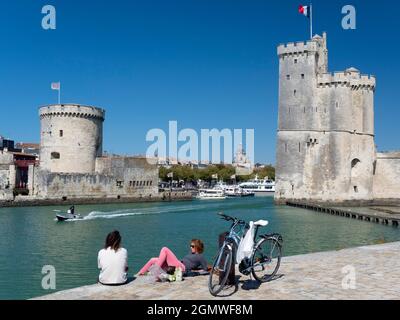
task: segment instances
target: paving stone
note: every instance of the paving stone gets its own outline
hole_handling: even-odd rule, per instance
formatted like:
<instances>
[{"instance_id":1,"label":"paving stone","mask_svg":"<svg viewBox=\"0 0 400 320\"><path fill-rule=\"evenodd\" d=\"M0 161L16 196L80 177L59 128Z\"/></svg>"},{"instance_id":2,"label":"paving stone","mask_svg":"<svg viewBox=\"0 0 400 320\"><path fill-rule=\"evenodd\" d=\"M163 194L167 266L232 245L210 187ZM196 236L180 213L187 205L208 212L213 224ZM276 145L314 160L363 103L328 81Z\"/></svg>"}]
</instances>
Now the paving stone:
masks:
<instances>
[{"instance_id":1,"label":"paving stone","mask_svg":"<svg viewBox=\"0 0 400 320\"><path fill-rule=\"evenodd\" d=\"M36 298L40 300L138 300L146 299L165 300L204 300L219 299L228 300L232 299L239 300L253 299L258 300L329 300L333 299L344 300L380 300L385 299L400 300L400 242L387 244L349 249L283 258L279 273L284 276L269 283L260 285L259 289L244 290L243 285L250 277L241 276L238 291L228 297L218 298L211 296L208 290L208 277L186 278L182 283L148 283L146 279L137 279L128 285L121 287L107 287L99 285L88 286L60 292L51 295ZM342 282L346 274L342 273L342 267L352 265L355 269L356 290L347 290L342 287Z\"/></svg>"}]
</instances>

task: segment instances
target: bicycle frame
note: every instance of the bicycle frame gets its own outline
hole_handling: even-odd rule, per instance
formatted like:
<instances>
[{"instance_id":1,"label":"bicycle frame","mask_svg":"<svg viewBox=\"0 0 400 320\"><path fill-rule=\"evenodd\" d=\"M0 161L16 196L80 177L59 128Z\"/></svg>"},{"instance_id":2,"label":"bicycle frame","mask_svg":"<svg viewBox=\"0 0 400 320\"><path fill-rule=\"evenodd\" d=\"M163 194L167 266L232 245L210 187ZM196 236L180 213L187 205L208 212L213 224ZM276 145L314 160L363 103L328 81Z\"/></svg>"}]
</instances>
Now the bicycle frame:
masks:
<instances>
[{"instance_id":1,"label":"bicycle frame","mask_svg":"<svg viewBox=\"0 0 400 320\"><path fill-rule=\"evenodd\" d=\"M243 230L246 226L241 223L239 222L241 221L235 221L232 225L228 234L224 241L223 247L226 245L230 245L231 243L235 245L235 248L232 248L233 256L233 260L232 260L236 265L236 254L237 248L238 248L243 236L238 233L235 229L239 226L242 225ZM222 258L219 255L218 259ZM219 259L218 261L218 265L220 263Z\"/></svg>"},{"instance_id":2,"label":"bicycle frame","mask_svg":"<svg viewBox=\"0 0 400 320\"><path fill-rule=\"evenodd\" d=\"M241 225L240 224L239 222L235 222L231 227L229 234L225 240L225 241L229 240L233 240L237 247L238 248L241 241L243 237L243 235L241 235L237 232L234 229ZM245 227L246 226L242 225L242 229L245 229Z\"/></svg>"}]
</instances>

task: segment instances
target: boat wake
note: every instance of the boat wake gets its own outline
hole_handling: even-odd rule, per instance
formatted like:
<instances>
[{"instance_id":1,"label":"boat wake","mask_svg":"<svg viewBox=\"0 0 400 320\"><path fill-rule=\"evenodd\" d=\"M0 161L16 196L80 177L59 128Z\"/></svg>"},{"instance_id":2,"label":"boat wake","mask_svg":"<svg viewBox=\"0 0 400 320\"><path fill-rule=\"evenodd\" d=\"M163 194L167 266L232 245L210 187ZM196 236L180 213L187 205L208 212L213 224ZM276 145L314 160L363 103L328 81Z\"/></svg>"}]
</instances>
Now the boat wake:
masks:
<instances>
[{"instance_id":1,"label":"boat wake","mask_svg":"<svg viewBox=\"0 0 400 320\"><path fill-rule=\"evenodd\" d=\"M139 215L143 215L145 213L139 212L125 212L119 211L109 212L93 211L88 215L82 218L84 219L81 220L85 220L104 219L110 219L124 217Z\"/></svg>"},{"instance_id":2,"label":"boat wake","mask_svg":"<svg viewBox=\"0 0 400 320\"><path fill-rule=\"evenodd\" d=\"M99 219L110 219L128 217L133 216L152 215L174 213L179 213L199 211L209 210L211 208L215 206L218 208L218 204L212 204L195 203L187 205L180 205L164 207L151 207L122 209L113 211L91 211L88 215L78 219L71 219L66 222L89 221Z\"/></svg>"}]
</instances>

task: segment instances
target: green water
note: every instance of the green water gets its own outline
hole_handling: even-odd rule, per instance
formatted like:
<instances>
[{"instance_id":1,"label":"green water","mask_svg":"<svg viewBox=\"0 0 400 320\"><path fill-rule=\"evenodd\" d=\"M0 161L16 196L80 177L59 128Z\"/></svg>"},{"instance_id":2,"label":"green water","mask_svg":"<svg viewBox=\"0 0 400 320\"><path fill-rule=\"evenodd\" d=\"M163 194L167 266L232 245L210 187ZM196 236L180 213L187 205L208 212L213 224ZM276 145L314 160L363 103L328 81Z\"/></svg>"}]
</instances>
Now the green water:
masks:
<instances>
[{"instance_id":1,"label":"green water","mask_svg":"<svg viewBox=\"0 0 400 320\"><path fill-rule=\"evenodd\" d=\"M274 206L272 198L255 198L251 199L232 199L224 201L199 201L187 202L84 206L77 206L77 212L89 217L82 221L58 223L54 219L54 210L61 207L0 208L0 299L25 299L54 292L41 289L42 276L41 272L44 265L53 265L56 269L57 291L95 283L98 274L97 265L97 252L102 248L106 234L114 229L118 229L122 233L124 247L128 249L130 274L136 273L150 257L157 256L162 246L169 246L180 258L189 252L189 241L193 238L203 239L206 245L206 258L211 259L217 250L217 236L228 228L227 223L217 218L216 214L220 211L247 220L267 219L270 223L265 232L280 232L284 238L284 252L285 256L372 244L381 241L400 241L400 230L389 227L294 208Z\"/></svg>"}]
</instances>

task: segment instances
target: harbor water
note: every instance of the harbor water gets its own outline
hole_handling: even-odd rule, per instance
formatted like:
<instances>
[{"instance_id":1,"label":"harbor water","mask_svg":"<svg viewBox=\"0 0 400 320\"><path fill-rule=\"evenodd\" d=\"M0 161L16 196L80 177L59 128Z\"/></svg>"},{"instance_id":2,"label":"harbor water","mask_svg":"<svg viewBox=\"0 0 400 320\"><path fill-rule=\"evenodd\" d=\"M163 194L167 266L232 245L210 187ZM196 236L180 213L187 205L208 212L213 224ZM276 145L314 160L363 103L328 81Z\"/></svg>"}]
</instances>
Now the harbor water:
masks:
<instances>
[{"instance_id":1,"label":"harbor water","mask_svg":"<svg viewBox=\"0 0 400 320\"><path fill-rule=\"evenodd\" d=\"M343 218L285 206L275 206L272 197L207 201L98 205L76 206L76 212L84 216L84 220L64 222L55 221L55 210L68 209L59 207L0 208L0 299L26 299L55 292L42 289L42 267L50 265L56 269L56 291L62 290L95 283L98 275L97 262L97 253L103 246L106 235L115 229L120 230L123 240L123 245L129 252L129 272L131 276L137 272L150 257L157 256L162 247L167 246L175 252L178 257L182 257L189 252L190 240L194 238L202 239L206 246L205 254L210 263L217 250L218 235L229 228L229 223L218 218L217 213L221 212L249 221L263 219L268 220L270 224L262 232L267 233L282 233L284 240L284 256L339 249L400 240L400 229L371 223Z\"/></svg>"}]
</instances>

